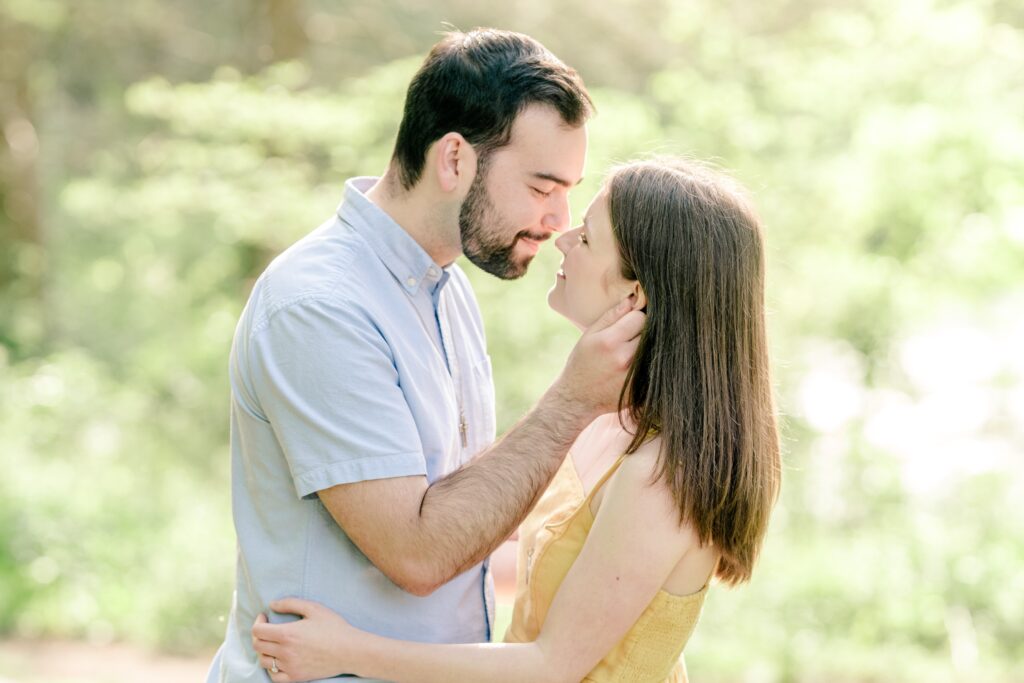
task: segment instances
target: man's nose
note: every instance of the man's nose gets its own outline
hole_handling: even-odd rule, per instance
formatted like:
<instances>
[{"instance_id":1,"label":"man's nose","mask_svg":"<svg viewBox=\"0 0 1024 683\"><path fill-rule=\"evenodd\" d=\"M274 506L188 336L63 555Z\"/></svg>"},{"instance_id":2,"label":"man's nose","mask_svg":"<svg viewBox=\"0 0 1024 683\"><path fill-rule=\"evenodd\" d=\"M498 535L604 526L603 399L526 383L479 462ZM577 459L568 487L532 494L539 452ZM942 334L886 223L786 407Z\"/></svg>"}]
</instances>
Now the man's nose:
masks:
<instances>
[{"instance_id":1,"label":"man's nose","mask_svg":"<svg viewBox=\"0 0 1024 683\"><path fill-rule=\"evenodd\" d=\"M561 232L567 229L570 223L570 210L567 197L562 196L552 199L552 203L544 217L542 224L547 229L557 232Z\"/></svg>"}]
</instances>

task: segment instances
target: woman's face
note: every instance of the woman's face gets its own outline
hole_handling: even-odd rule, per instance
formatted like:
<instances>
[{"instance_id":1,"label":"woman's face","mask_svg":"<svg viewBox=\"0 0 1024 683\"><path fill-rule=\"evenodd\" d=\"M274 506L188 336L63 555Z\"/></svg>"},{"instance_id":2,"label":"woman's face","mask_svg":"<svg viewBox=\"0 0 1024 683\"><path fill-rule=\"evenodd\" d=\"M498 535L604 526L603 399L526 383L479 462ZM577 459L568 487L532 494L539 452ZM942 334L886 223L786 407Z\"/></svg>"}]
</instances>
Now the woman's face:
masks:
<instances>
[{"instance_id":1,"label":"woman's face","mask_svg":"<svg viewBox=\"0 0 1024 683\"><path fill-rule=\"evenodd\" d=\"M548 295L548 302L552 309L561 314L582 329L590 326L606 311L638 288L636 281L629 281L622 276L618 249L612 231L608 207L607 188L601 190L588 207L582 225L567 231L557 239L556 246L564 254L561 269L557 272L555 283Z\"/></svg>"}]
</instances>

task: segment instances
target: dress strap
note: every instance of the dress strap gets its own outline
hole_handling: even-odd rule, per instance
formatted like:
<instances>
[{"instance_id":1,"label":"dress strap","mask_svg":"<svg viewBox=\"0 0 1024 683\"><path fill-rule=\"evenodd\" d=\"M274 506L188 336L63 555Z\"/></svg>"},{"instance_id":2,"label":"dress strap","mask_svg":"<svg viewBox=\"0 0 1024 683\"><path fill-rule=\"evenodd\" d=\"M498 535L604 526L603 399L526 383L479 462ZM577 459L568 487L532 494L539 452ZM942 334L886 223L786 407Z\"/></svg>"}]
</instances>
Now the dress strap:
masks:
<instances>
[{"instance_id":1,"label":"dress strap","mask_svg":"<svg viewBox=\"0 0 1024 683\"><path fill-rule=\"evenodd\" d=\"M593 497L603 486L607 481L617 470L628 454L623 453L605 472L587 495L584 501L587 505Z\"/></svg>"}]
</instances>

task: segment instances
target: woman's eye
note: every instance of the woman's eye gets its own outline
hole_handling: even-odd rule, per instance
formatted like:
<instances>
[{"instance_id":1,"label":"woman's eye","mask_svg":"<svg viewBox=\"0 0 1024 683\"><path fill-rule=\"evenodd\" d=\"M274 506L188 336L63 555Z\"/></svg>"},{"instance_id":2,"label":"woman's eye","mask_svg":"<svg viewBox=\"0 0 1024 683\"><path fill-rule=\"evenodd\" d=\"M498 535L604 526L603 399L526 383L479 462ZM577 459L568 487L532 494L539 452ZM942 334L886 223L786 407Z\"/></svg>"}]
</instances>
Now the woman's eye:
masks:
<instances>
[{"instance_id":1,"label":"woman's eye","mask_svg":"<svg viewBox=\"0 0 1024 683\"><path fill-rule=\"evenodd\" d=\"M584 244L588 244L588 241L586 236L584 232L581 231L579 234L579 239L580 243Z\"/></svg>"},{"instance_id":2,"label":"woman's eye","mask_svg":"<svg viewBox=\"0 0 1024 683\"><path fill-rule=\"evenodd\" d=\"M546 192L535 187L531 187L532 190L540 196L545 197L545 198L551 195L550 191Z\"/></svg>"}]
</instances>

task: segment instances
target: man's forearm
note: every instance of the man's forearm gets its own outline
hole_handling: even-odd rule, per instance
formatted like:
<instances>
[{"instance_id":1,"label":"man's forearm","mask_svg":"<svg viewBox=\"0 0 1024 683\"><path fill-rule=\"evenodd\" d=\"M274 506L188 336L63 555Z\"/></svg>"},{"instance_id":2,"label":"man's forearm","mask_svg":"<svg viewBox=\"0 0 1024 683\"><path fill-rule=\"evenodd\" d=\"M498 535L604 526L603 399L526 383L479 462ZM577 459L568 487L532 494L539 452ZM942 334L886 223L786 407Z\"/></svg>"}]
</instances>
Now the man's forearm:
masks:
<instances>
[{"instance_id":1,"label":"man's forearm","mask_svg":"<svg viewBox=\"0 0 1024 683\"><path fill-rule=\"evenodd\" d=\"M535 408L489 450L469 464L424 489L417 489L419 508L397 522L402 528L390 538L391 556L401 557L401 567L388 575L400 585L417 594L426 594L485 558L504 540L529 512L557 470L574 440L599 414L618 410L625 378L639 341L646 316L633 308L632 294L610 309L586 330L575 346L558 381L545 394ZM379 567L389 554L377 553Z\"/></svg>"},{"instance_id":2,"label":"man's forearm","mask_svg":"<svg viewBox=\"0 0 1024 683\"><path fill-rule=\"evenodd\" d=\"M479 563L509 536L532 508L560 466L569 448L582 430L596 417L561 395L553 387L531 411L490 448L472 462L431 485L422 499L415 552L438 585Z\"/></svg>"}]
</instances>

